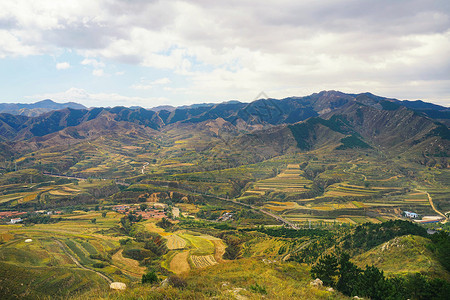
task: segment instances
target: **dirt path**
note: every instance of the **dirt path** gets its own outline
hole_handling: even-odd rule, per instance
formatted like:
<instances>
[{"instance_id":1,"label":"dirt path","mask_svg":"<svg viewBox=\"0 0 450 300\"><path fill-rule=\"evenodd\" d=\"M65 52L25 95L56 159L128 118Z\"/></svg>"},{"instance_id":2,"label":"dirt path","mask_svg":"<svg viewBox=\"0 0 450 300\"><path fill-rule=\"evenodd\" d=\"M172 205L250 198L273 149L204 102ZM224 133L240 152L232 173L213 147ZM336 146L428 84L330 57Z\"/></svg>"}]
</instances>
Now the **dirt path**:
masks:
<instances>
[{"instance_id":1,"label":"dirt path","mask_svg":"<svg viewBox=\"0 0 450 300\"><path fill-rule=\"evenodd\" d=\"M128 258L127 258L122 255L123 249L122 249L118 251L112 256L113 263L118 263L120 268L123 272L128 273L133 276L137 277L141 277L145 272L146 268L139 265L138 261Z\"/></svg>"},{"instance_id":2,"label":"dirt path","mask_svg":"<svg viewBox=\"0 0 450 300\"><path fill-rule=\"evenodd\" d=\"M63 244L63 243L58 240L55 239L55 241L66 255L70 257L75 264L80 268L86 270L97 273L97 274L103 278L110 284L113 282L110 278L105 275L101 273L86 267L81 264L75 257L71 255Z\"/></svg>"},{"instance_id":3,"label":"dirt path","mask_svg":"<svg viewBox=\"0 0 450 300\"><path fill-rule=\"evenodd\" d=\"M183 251L183 252L176 254L171 261L169 265L170 270L177 274L181 274L182 273L187 272L191 269L190 268L188 261L189 251Z\"/></svg>"},{"instance_id":4,"label":"dirt path","mask_svg":"<svg viewBox=\"0 0 450 300\"><path fill-rule=\"evenodd\" d=\"M225 243L222 240L218 239L216 240L211 240L215 247L215 250L214 257L217 262L220 263L224 262L223 257L226 247Z\"/></svg>"},{"instance_id":5,"label":"dirt path","mask_svg":"<svg viewBox=\"0 0 450 300\"><path fill-rule=\"evenodd\" d=\"M434 211L443 217L444 217L444 223L448 221L448 218L441 212L437 210L432 200L432 199L431 195L428 192L424 191L418 190L416 191L422 192L427 194L429 202Z\"/></svg>"},{"instance_id":6,"label":"dirt path","mask_svg":"<svg viewBox=\"0 0 450 300\"><path fill-rule=\"evenodd\" d=\"M144 174L145 173L145 169L149 164L147 161L143 166L141 170L141 173Z\"/></svg>"}]
</instances>

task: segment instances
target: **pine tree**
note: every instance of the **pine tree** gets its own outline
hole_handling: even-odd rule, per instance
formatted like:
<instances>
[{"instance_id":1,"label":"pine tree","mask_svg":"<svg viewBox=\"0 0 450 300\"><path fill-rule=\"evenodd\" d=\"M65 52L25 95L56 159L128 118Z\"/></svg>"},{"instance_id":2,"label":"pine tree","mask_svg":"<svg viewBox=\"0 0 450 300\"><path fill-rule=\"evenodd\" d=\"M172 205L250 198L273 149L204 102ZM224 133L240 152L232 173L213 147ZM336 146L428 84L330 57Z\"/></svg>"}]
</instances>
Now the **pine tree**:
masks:
<instances>
[{"instance_id":1,"label":"pine tree","mask_svg":"<svg viewBox=\"0 0 450 300\"><path fill-rule=\"evenodd\" d=\"M335 279L338 274L338 260L335 256L331 255L326 255L318 261L311 269L311 274L313 278L317 278L321 279L324 285L329 286L335 286Z\"/></svg>"},{"instance_id":2,"label":"pine tree","mask_svg":"<svg viewBox=\"0 0 450 300\"><path fill-rule=\"evenodd\" d=\"M356 288L357 282L362 270L355 265L349 261L350 257L348 253L342 253L339 262L339 278L337 283L336 288L344 294L348 296L356 295L354 292Z\"/></svg>"}]
</instances>

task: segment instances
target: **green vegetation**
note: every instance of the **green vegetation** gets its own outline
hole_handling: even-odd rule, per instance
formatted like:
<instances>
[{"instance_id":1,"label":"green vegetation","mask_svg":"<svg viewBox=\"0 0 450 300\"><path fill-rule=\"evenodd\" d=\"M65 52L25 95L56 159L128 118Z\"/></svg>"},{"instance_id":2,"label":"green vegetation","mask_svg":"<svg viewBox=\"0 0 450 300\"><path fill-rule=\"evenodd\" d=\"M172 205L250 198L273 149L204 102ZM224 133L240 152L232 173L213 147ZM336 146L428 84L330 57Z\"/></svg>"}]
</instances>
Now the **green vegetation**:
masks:
<instances>
[{"instance_id":1,"label":"green vegetation","mask_svg":"<svg viewBox=\"0 0 450 300\"><path fill-rule=\"evenodd\" d=\"M0 142L0 212L6 216L0 220L1 298L12 293L24 298L61 297L119 299L135 298L202 299L218 298L317 299L343 299L355 295L380 299L434 299L446 294L450 277L448 221L425 226L406 219L404 211L416 212L420 217L439 216L450 211L450 172L448 166L448 128L390 101L382 101L369 95L359 95L356 103L331 92L334 100L328 113L316 112L310 98L301 100L286 116L284 106L277 107L270 100L248 106L247 110L221 117L220 105L212 112L206 107L157 113L139 109L114 108L104 111L115 117L110 120L113 131L96 128L101 109L82 112L57 113L31 131L40 137L36 140ZM97 122L95 126L65 128L64 135L43 135L66 122L75 126L82 116ZM128 291L117 293L108 291L108 280L127 283ZM338 291L310 285L310 273ZM45 127L46 123L61 119L65 122ZM437 234L428 235L425 228L437 229ZM12 225L10 219L22 217L23 221ZM166 218L155 212L164 210Z\"/></svg>"},{"instance_id":2,"label":"green vegetation","mask_svg":"<svg viewBox=\"0 0 450 300\"><path fill-rule=\"evenodd\" d=\"M311 274L312 278L321 278L325 285L335 287L344 294L350 296L361 296L379 300L386 299L396 299L406 297L414 299L444 299L450 290L450 283L440 279L434 278L427 278L419 273L402 277L397 277L385 278L383 271L375 267L366 265L365 269L361 269L349 261L350 256L344 252L339 258L332 255L326 255L315 264L311 269Z\"/></svg>"}]
</instances>

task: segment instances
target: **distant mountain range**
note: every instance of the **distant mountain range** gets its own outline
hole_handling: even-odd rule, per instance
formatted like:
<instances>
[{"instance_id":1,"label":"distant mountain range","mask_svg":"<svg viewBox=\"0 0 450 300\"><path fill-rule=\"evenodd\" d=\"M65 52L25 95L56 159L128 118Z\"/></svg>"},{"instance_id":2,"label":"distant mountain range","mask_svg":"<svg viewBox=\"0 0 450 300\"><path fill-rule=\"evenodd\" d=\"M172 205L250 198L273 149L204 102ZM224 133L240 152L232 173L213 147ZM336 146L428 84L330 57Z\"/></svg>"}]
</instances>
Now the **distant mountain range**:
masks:
<instances>
[{"instance_id":1,"label":"distant mountain range","mask_svg":"<svg viewBox=\"0 0 450 300\"><path fill-rule=\"evenodd\" d=\"M262 99L249 103L233 101L216 104L206 104L178 107L161 107L151 110L138 107L129 108L123 107L87 109L83 106L73 103L57 104L49 100L39 102L21 109L41 109L54 110L35 116L0 114L0 140L8 143L12 147L43 147L69 140L74 142L92 139L114 133L119 134L130 133L147 136L175 128L182 128L193 131L204 130L222 139L226 136L235 147L253 146L256 156L264 152L257 149L268 149L267 156L278 155L290 147L296 147L301 150L312 150L328 146L336 150L355 149L380 149L397 153L412 152L441 157L449 155L450 131L448 127L450 120L450 109L445 107L421 101L402 101L376 96L370 93L356 94L347 94L336 91L325 91L304 97L291 97L283 99ZM59 106L67 106L63 109L55 110Z\"/></svg>"},{"instance_id":2,"label":"distant mountain range","mask_svg":"<svg viewBox=\"0 0 450 300\"><path fill-rule=\"evenodd\" d=\"M58 110L66 108L81 109L86 109L86 107L80 104L72 102L64 103L57 103L49 99L47 99L34 103L30 104L12 103L0 103L0 113L7 113L15 115L22 115L32 117L38 116L49 111Z\"/></svg>"}]
</instances>

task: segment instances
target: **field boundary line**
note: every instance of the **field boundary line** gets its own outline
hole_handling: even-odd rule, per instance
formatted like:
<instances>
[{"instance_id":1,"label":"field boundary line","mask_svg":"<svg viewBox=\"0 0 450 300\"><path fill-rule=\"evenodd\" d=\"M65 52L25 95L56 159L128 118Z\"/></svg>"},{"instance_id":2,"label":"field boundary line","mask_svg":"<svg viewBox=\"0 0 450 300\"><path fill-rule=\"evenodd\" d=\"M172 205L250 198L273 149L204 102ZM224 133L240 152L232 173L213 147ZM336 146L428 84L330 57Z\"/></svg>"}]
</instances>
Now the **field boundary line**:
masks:
<instances>
[{"instance_id":1,"label":"field boundary line","mask_svg":"<svg viewBox=\"0 0 450 300\"><path fill-rule=\"evenodd\" d=\"M82 269L97 273L98 275L102 277L110 284L113 282L111 278L102 273L91 269L81 264L66 248L62 242L56 239L52 239L56 242L66 255L68 255L77 266Z\"/></svg>"}]
</instances>

